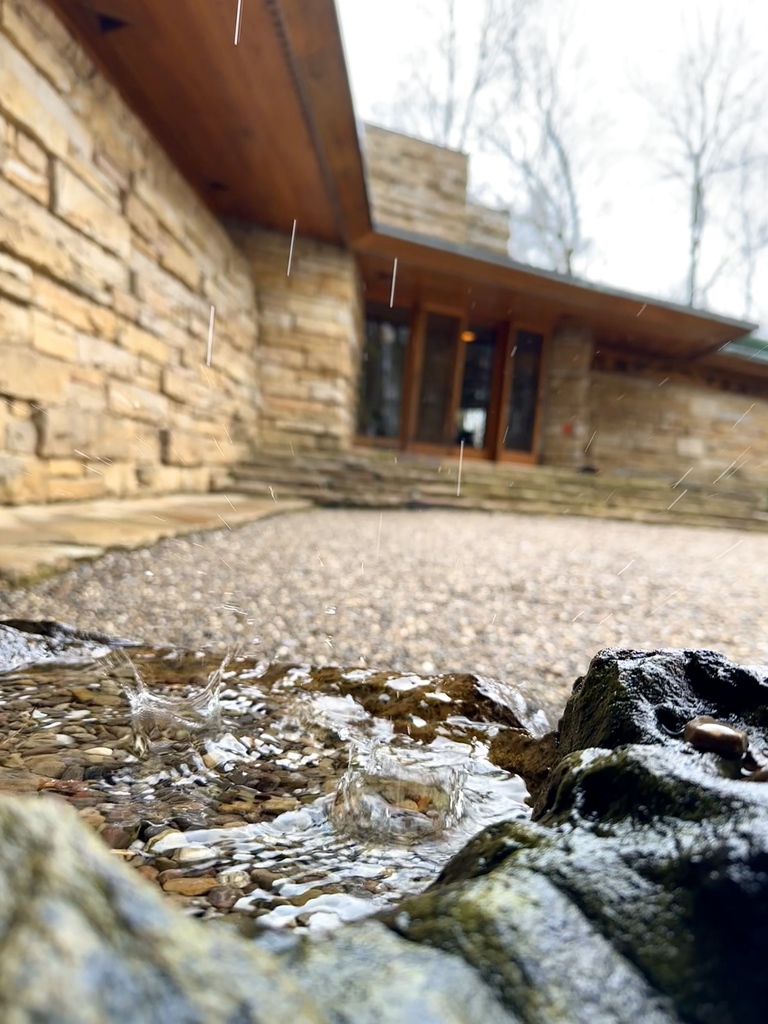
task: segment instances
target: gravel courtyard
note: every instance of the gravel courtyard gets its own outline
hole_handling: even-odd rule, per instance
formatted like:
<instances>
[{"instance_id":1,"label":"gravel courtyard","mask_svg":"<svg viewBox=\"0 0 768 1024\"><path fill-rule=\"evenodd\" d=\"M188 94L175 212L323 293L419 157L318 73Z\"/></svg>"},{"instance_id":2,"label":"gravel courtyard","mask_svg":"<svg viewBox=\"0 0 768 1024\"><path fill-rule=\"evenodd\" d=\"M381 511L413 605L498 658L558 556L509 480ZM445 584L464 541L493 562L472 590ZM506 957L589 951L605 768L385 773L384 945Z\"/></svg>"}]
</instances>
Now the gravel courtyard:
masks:
<instances>
[{"instance_id":1,"label":"gravel courtyard","mask_svg":"<svg viewBox=\"0 0 768 1024\"><path fill-rule=\"evenodd\" d=\"M149 549L110 554L26 590L0 588L0 617L49 618L161 644L223 648L239 640L268 659L386 668L423 673L470 670L517 684L532 702L557 715L575 680L598 649L612 644L647 649L665 646L708 646L748 665L768 662L768 535L610 521L473 512L315 510L273 517L238 528L163 541Z\"/></svg>"}]
</instances>

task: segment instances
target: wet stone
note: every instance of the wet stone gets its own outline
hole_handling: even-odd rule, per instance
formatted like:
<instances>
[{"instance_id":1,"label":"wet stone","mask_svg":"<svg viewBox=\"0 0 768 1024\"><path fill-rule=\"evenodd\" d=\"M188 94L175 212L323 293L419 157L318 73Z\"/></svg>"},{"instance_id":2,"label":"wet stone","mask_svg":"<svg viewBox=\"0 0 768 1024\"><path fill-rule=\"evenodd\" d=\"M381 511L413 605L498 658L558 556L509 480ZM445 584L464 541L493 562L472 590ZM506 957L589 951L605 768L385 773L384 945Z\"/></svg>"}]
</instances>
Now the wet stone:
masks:
<instances>
[{"instance_id":1,"label":"wet stone","mask_svg":"<svg viewBox=\"0 0 768 1024\"><path fill-rule=\"evenodd\" d=\"M683 734L685 741L698 750L716 753L723 757L735 759L742 757L747 753L749 744L747 733L707 716L699 716L686 723Z\"/></svg>"},{"instance_id":2,"label":"wet stone","mask_svg":"<svg viewBox=\"0 0 768 1024\"><path fill-rule=\"evenodd\" d=\"M219 886L212 887L207 893L207 900L212 907L221 910L230 910L235 904L243 895L243 890L226 886Z\"/></svg>"},{"instance_id":3,"label":"wet stone","mask_svg":"<svg viewBox=\"0 0 768 1024\"><path fill-rule=\"evenodd\" d=\"M163 891L189 897L204 895L216 887L216 879L210 876L204 876L202 877L182 877L170 879L162 883Z\"/></svg>"},{"instance_id":4,"label":"wet stone","mask_svg":"<svg viewBox=\"0 0 768 1024\"><path fill-rule=\"evenodd\" d=\"M487 822L525 812L522 782L488 762L474 743L489 725L502 732L517 716L469 676L445 685L463 705L463 726L456 728L446 721L444 700L428 700L437 683L425 680L417 715L430 726L422 739L399 730L398 715L410 713L396 673L365 676L287 666L268 666L254 659L240 659L223 668L216 656L141 649L88 666L40 673L28 694L11 678L0 677L0 697L9 728L18 729L18 770L29 770L31 757L62 761L65 779L41 778L42 792L70 801L111 850L180 905L205 897L211 914L245 914L265 921L263 928L307 929L315 913L339 926L341 917L324 909L323 899L351 894L371 913L393 904L405 893L417 891L436 875L446 858ZM469 770L478 799L468 814L433 828L429 846L383 842L372 848L356 830L332 822L331 808L350 762L351 746L360 746L358 769L364 770L368 750L383 745L392 751L399 772L423 758L426 776L442 764ZM395 814L427 822L445 794L413 786L413 774L404 788L394 779L376 781L383 804ZM397 714L381 719L363 705L394 708ZM50 733L42 733L36 705L50 723ZM269 915L280 906L293 915L279 921ZM384 689L395 699L380 704L373 697ZM290 899L280 892L286 878L293 887Z\"/></svg>"}]
</instances>

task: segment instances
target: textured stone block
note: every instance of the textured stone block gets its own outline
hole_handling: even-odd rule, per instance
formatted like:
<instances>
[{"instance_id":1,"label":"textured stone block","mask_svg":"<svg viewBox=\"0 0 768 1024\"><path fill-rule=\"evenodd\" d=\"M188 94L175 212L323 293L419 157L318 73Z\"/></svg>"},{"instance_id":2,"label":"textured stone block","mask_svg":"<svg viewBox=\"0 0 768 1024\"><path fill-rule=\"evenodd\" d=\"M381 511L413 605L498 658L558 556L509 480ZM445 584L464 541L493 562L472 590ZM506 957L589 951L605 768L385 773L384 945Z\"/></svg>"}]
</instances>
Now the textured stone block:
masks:
<instances>
[{"instance_id":1,"label":"textured stone block","mask_svg":"<svg viewBox=\"0 0 768 1024\"><path fill-rule=\"evenodd\" d=\"M25 192L41 204L47 207L50 200L50 182L47 165L48 159L44 151L23 133L16 131L13 143L0 167L3 176L18 188Z\"/></svg>"},{"instance_id":2,"label":"textured stone block","mask_svg":"<svg viewBox=\"0 0 768 1024\"><path fill-rule=\"evenodd\" d=\"M45 501L47 497L47 474L43 463L33 456L12 456L0 454L0 503L9 504L19 504Z\"/></svg>"},{"instance_id":3,"label":"textured stone block","mask_svg":"<svg viewBox=\"0 0 768 1024\"><path fill-rule=\"evenodd\" d=\"M121 421L96 411L85 410L65 405L36 413L35 420L39 438L38 454L44 458L81 456L94 461L100 458L113 459L125 459L130 456L134 435L130 421Z\"/></svg>"},{"instance_id":4,"label":"textured stone block","mask_svg":"<svg viewBox=\"0 0 768 1024\"><path fill-rule=\"evenodd\" d=\"M128 269L126 265L104 249L52 215L29 197L0 177L0 209L4 212L0 222L0 244L18 258L44 270L53 277L105 304L110 304L112 288L128 288Z\"/></svg>"},{"instance_id":5,"label":"textured stone block","mask_svg":"<svg viewBox=\"0 0 768 1024\"><path fill-rule=\"evenodd\" d=\"M79 330L96 335L105 340L115 340L120 324L118 318L112 310L97 304L41 274L35 274L33 285L34 304L59 319L64 320Z\"/></svg>"},{"instance_id":6,"label":"textured stone block","mask_svg":"<svg viewBox=\"0 0 768 1024\"><path fill-rule=\"evenodd\" d=\"M131 228L119 213L112 209L84 182L59 161L54 162L54 212L67 222L122 259L127 259L131 245Z\"/></svg>"},{"instance_id":7,"label":"textured stone block","mask_svg":"<svg viewBox=\"0 0 768 1024\"><path fill-rule=\"evenodd\" d=\"M111 411L119 416L126 416L152 423L164 423L168 415L168 401L166 397L121 381L122 382L110 382L108 386L108 404Z\"/></svg>"},{"instance_id":8,"label":"textured stone block","mask_svg":"<svg viewBox=\"0 0 768 1024\"><path fill-rule=\"evenodd\" d=\"M79 361L83 366L104 369L109 375L124 380L134 380L138 371L138 358L134 355L119 346L90 335L79 333L78 338Z\"/></svg>"},{"instance_id":9,"label":"textured stone block","mask_svg":"<svg viewBox=\"0 0 768 1024\"><path fill-rule=\"evenodd\" d=\"M32 310L32 343L35 349L66 362L74 363L77 361L79 348L76 333L73 327L65 321L39 310Z\"/></svg>"},{"instance_id":10,"label":"textured stone block","mask_svg":"<svg viewBox=\"0 0 768 1024\"><path fill-rule=\"evenodd\" d=\"M33 422L29 420L11 419L5 426L5 447L11 453L34 454L37 446L37 431Z\"/></svg>"},{"instance_id":11,"label":"textured stone block","mask_svg":"<svg viewBox=\"0 0 768 1024\"><path fill-rule=\"evenodd\" d=\"M0 34L0 110L6 111L14 121L22 125L41 141L43 145L55 155L64 158L72 151L86 156L91 150L91 140L87 131L63 98L45 77L5 35Z\"/></svg>"},{"instance_id":12,"label":"textured stone block","mask_svg":"<svg viewBox=\"0 0 768 1024\"><path fill-rule=\"evenodd\" d=\"M7 254L0 252L0 297L7 297L19 302L27 303L31 301L33 290L33 272L27 264Z\"/></svg>"},{"instance_id":13,"label":"textured stone block","mask_svg":"<svg viewBox=\"0 0 768 1024\"><path fill-rule=\"evenodd\" d=\"M21 346L29 343L32 331L31 311L27 307L0 297L0 346L13 344Z\"/></svg>"},{"instance_id":14,"label":"textured stone block","mask_svg":"<svg viewBox=\"0 0 768 1024\"><path fill-rule=\"evenodd\" d=\"M65 365L46 356L36 354L24 348L9 345L0 340L0 393L37 402L54 402L62 397L66 386L67 378Z\"/></svg>"},{"instance_id":15,"label":"textured stone block","mask_svg":"<svg viewBox=\"0 0 768 1024\"><path fill-rule=\"evenodd\" d=\"M61 22L45 4L28 0L5 0L0 6L0 24L3 30L37 69L51 82L58 93L65 96L71 93L73 81L78 71L77 62L72 60L74 46L72 38Z\"/></svg>"},{"instance_id":16,"label":"textured stone block","mask_svg":"<svg viewBox=\"0 0 768 1024\"><path fill-rule=\"evenodd\" d=\"M66 501L78 501L93 500L105 496L105 488L103 480L99 475L87 475L78 479L49 477L47 481L47 501L51 502Z\"/></svg>"}]
</instances>

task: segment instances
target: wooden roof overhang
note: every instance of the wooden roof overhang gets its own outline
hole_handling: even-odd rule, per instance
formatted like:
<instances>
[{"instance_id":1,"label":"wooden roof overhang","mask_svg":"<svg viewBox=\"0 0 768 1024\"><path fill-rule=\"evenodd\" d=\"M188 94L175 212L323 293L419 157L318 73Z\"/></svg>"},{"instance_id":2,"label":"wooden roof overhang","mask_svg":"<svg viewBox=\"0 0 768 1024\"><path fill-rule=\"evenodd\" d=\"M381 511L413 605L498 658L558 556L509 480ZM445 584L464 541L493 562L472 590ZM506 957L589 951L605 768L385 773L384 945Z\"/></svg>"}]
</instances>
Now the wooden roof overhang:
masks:
<instances>
[{"instance_id":1,"label":"wooden roof overhang","mask_svg":"<svg viewBox=\"0 0 768 1024\"><path fill-rule=\"evenodd\" d=\"M430 304L460 308L470 316L492 320L510 319L551 328L566 321L592 328L599 344L605 344L648 357L692 361L713 355L725 344L754 330L753 324L684 307L538 270L493 254L430 239L403 230L379 227L355 244L368 298L389 302L394 259L398 260L395 290L395 305Z\"/></svg>"},{"instance_id":2,"label":"wooden roof overhang","mask_svg":"<svg viewBox=\"0 0 768 1024\"><path fill-rule=\"evenodd\" d=\"M325 241L345 244L370 230L370 216L357 129L334 0L242 0L239 42L234 44L239 0L47 0L168 153L215 214L242 219L289 233L295 218L300 234Z\"/></svg>"}]
</instances>

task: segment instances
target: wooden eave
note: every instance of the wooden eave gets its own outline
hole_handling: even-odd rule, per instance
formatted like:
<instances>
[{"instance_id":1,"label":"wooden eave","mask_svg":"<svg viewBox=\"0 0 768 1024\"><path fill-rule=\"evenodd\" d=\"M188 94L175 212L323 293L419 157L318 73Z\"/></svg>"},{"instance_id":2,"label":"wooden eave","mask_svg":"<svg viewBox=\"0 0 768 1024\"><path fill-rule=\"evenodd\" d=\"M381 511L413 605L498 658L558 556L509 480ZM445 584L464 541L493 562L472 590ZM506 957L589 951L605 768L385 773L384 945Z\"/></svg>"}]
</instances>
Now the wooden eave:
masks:
<instances>
[{"instance_id":1,"label":"wooden eave","mask_svg":"<svg viewBox=\"0 0 768 1024\"><path fill-rule=\"evenodd\" d=\"M238 0L47 0L216 215L241 219L287 233L295 220L302 235L346 245L370 229L370 216L356 125L334 0L243 0L239 45L234 44Z\"/></svg>"},{"instance_id":2,"label":"wooden eave","mask_svg":"<svg viewBox=\"0 0 768 1024\"><path fill-rule=\"evenodd\" d=\"M400 230L379 227L355 244L368 297L389 301L394 259L398 260L395 290L395 305L435 304L452 305L479 319L513 319L553 327L566 321L592 328L598 338L646 355L687 361L711 357L726 343L741 337L755 328L753 324L659 301L653 298L595 285L525 266L500 256L429 239Z\"/></svg>"}]
</instances>

